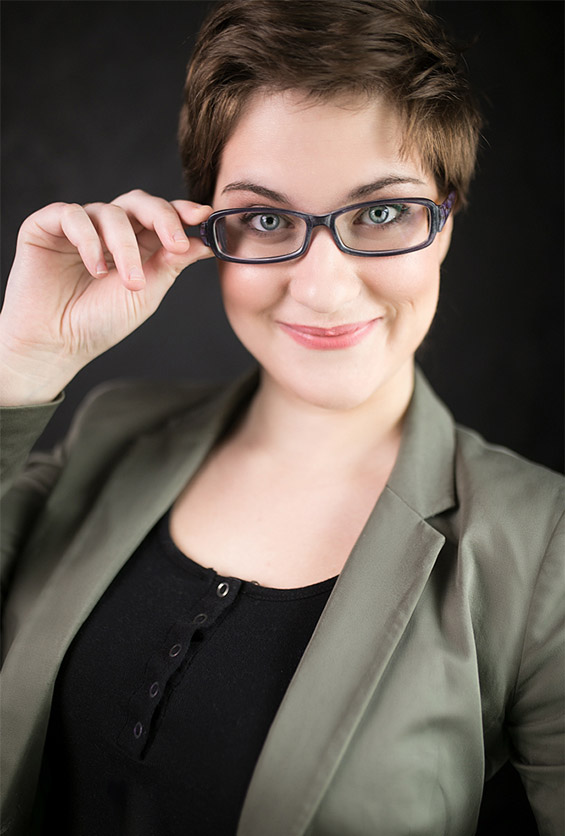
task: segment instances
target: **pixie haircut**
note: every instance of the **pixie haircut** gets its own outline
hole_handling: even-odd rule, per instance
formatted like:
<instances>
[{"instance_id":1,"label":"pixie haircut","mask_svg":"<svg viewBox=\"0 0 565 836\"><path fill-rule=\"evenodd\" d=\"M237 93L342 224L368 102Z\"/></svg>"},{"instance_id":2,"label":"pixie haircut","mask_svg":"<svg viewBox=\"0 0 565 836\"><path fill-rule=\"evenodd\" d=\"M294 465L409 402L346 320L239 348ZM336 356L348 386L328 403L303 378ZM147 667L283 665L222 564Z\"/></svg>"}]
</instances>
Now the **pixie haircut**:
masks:
<instances>
[{"instance_id":1,"label":"pixie haircut","mask_svg":"<svg viewBox=\"0 0 565 836\"><path fill-rule=\"evenodd\" d=\"M426 11L426 0L228 0L215 4L201 28L188 69L179 126L179 143L184 174L191 200L211 204L222 151L248 101L255 93L296 90L316 104L345 97L383 98L395 108L402 119L404 138L402 152L408 155L416 150L425 168L434 176L440 195L455 190L458 206L465 203L474 167L481 120L462 66L460 51L448 40L438 20Z\"/></svg>"}]
</instances>

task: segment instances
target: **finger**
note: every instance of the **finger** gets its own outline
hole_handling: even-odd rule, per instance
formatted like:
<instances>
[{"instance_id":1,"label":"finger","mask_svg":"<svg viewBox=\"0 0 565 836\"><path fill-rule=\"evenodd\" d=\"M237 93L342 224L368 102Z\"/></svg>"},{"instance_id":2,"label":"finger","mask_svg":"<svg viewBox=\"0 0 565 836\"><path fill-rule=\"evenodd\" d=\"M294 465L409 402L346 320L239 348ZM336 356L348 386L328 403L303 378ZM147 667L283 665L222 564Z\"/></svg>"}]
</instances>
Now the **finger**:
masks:
<instances>
[{"instance_id":1,"label":"finger","mask_svg":"<svg viewBox=\"0 0 565 836\"><path fill-rule=\"evenodd\" d=\"M128 290L141 290L145 285L145 278L139 246L131 221L126 212L115 204L90 204L85 207L106 247L111 254L122 282Z\"/></svg>"},{"instance_id":2,"label":"finger","mask_svg":"<svg viewBox=\"0 0 565 836\"><path fill-rule=\"evenodd\" d=\"M112 203L124 209L130 218L134 219L146 229L153 230L164 248L173 253L183 253L189 249L190 243L183 227L183 221L175 207L174 203L169 202L162 198L150 195L141 190L135 190L115 199Z\"/></svg>"},{"instance_id":3,"label":"finger","mask_svg":"<svg viewBox=\"0 0 565 836\"><path fill-rule=\"evenodd\" d=\"M176 200L171 202L186 226L193 227L199 227L212 214L213 210L212 206L204 204L198 204L185 200ZM208 245L203 243L200 235L191 235L189 238L193 260L199 260L213 257L213 253Z\"/></svg>"},{"instance_id":4,"label":"finger","mask_svg":"<svg viewBox=\"0 0 565 836\"><path fill-rule=\"evenodd\" d=\"M173 253L161 247L144 265L145 273L149 282L156 280L160 281L164 280L170 286L182 271L197 261L215 257L210 248L197 238L191 237L189 250L184 253Z\"/></svg>"},{"instance_id":5,"label":"finger","mask_svg":"<svg viewBox=\"0 0 565 836\"><path fill-rule=\"evenodd\" d=\"M89 216L83 207L77 204L54 203L40 210L32 215L29 220L46 233L55 237L64 237L76 248L85 267L93 277L102 277L108 274L108 269L101 240Z\"/></svg>"},{"instance_id":6,"label":"finger","mask_svg":"<svg viewBox=\"0 0 565 836\"><path fill-rule=\"evenodd\" d=\"M178 199L171 201L171 205L174 207L185 226L197 226L207 219L213 211L212 206L205 204L199 204L191 201Z\"/></svg>"}]
</instances>

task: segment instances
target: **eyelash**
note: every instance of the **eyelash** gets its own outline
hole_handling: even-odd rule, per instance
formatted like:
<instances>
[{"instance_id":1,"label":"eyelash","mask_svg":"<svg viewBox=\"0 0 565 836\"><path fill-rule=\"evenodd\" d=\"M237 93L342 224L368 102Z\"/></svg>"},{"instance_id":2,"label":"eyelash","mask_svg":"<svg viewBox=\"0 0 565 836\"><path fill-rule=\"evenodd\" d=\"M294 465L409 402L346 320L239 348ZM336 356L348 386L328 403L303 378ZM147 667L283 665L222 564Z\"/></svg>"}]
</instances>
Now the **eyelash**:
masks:
<instances>
[{"instance_id":1,"label":"eyelash","mask_svg":"<svg viewBox=\"0 0 565 836\"><path fill-rule=\"evenodd\" d=\"M394 218L386 223L381 224L383 227L388 226L405 221L411 213L410 206L405 204L392 204L386 204L381 207L382 208L389 206L399 210L398 215ZM368 206L358 214L354 222L356 222L368 214L374 207ZM374 224L375 226L379 226L379 224Z\"/></svg>"},{"instance_id":2,"label":"eyelash","mask_svg":"<svg viewBox=\"0 0 565 836\"><path fill-rule=\"evenodd\" d=\"M281 219L285 220L287 224L287 228L292 226L291 217L279 212L273 211L269 212L262 211L258 212L249 212L248 214L242 215L242 223L249 224L251 220L258 217L271 215ZM261 232L261 230L256 230L257 232Z\"/></svg>"}]
</instances>

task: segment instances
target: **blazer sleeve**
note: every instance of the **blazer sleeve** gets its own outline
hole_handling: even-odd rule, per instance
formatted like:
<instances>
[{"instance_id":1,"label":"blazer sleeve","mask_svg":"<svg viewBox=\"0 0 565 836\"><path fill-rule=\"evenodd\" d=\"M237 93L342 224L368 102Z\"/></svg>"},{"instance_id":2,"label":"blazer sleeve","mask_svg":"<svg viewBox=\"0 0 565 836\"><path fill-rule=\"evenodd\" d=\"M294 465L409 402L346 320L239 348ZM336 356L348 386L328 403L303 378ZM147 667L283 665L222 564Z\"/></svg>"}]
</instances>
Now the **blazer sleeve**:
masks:
<instances>
[{"instance_id":1,"label":"blazer sleeve","mask_svg":"<svg viewBox=\"0 0 565 836\"><path fill-rule=\"evenodd\" d=\"M154 431L175 418L214 399L223 390L220 384L184 383L177 385L140 381L110 381L94 388L76 410L64 440L50 453L29 452L62 400L63 395L51 403L37 406L6 408L0 410L2 433L0 472L2 527L2 596L6 593L17 573L19 558L39 516L60 484L66 479L67 496L80 492L93 498L122 454L141 434ZM79 523L83 507L78 501L72 511L75 517L66 519L67 533L72 534L72 526Z\"/></svg>"},{"instance_id":2,"label":"blazer sleeve","mask_svg":"<svg viewBox=\"0 0 565 836\"><path fill-rule=\"evenodd\" d=\"M563 515L553 533L539 570L528 613L520 666L510 710L507 717L513 764L520 774L537 821L541 836L562 836L565 832L565 770L564 766L565 746L564 721L565 695L564 589L565 569L565 515Z\"/></svg>"},{"instance_id":3,"label":"blazer sleeve","mask_svg":"<svg viewBox=\"0 0 565 836\"><path fill-rule=\"evenodd\" d=\"M36 518L60 473L65 456L62 444L51 454L29 453L63 399L63 395L49 404L35 406L1 408L0 413L1 441L0 448L0 487L2 528L1 545L1 585L3 598L13 570L17 555Z\"/></svg>"}]
</instances>

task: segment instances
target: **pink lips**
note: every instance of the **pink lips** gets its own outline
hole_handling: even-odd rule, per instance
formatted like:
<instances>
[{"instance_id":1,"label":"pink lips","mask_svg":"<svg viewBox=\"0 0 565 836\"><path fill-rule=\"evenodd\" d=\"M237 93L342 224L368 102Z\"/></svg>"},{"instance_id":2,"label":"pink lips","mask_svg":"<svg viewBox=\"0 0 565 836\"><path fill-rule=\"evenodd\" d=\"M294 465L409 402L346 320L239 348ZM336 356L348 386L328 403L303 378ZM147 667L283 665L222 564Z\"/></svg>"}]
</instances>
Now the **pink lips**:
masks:
<instances>
[{"instance_id":1,"label":"pink lips","mask_svg":"<svg viewBox=\"0 0 565 836\"><path fill-rule=\"evenodd\" d=\"M309 348L326 350L347 348L355 345L362 341L374 327L380 318L376 318L368 321L346 324L329 328L323 328L304 325L279 322L280 328L298 343Z\"/></svg>"}]
</instances>

